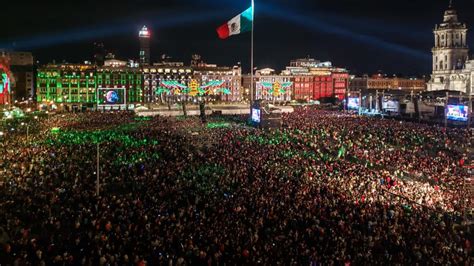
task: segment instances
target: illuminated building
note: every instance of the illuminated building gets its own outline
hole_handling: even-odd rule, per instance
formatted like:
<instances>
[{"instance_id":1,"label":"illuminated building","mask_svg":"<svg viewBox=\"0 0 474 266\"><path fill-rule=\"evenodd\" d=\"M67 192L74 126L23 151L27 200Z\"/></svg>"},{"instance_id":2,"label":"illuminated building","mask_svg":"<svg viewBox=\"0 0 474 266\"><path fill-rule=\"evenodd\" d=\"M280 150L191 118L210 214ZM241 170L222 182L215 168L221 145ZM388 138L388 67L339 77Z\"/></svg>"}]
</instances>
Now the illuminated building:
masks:
<instances>
[{"instance_id":1,"label":"illuminated building","mask_svg":"<svg viewBox=\"0 0 474 266\"><path fill-rule=\"evenodd\" d=\"M288 102L292 100L292 94L294 90L294 77L289 75L276 75L274 69L264 68L266 69L257 70L255 76L255 84L256 88L255 92L257 100L262 100L278 102Z\"/></svg>"},{"instance_id":2,"label":"illuminated building","mask_svg":"<svg viewBox=\"0 0 474 266\"><path fill-rule=\"evenodd\" d=\"M139 55L139 60L140 64L145 66L150 64L150 43L151 33L146 26L143 26L141 30L139 32L140 50Z\"/></svg>"},{"instance_id":3,"label":"illuminated building","mask_svg":"<svg viewBox=\"0 0 474 266\"><path fill-rule=\"evenodd\" d=\"M417 92L422 91L426 89L426 82L424 79L414 78L403 78L394 76L392 77L384 75L379 73L371 76L371 77L365 75L361 77L353 77L350 81L350 91L381 90L397 90L410 92L412 91Z\"/></svg>"},{"instance_id":4,"label":"illuminated building","mask_svg":"<svg viewBox=\"0 0 474 266\"><path fill-rule=\"evenodd\" d=\"M105 61L103 67L98 67L96 75L97 79L97 88L121 88L125 89L127 103L139 103L143 102L142 72L140 68L128 66L126 61L123 61L114 59L110 59Z\"/></svg>"},{"instance_id":5,"label":"illuminated building","mask_svg":"<svg viewBox=\"0 0 474 266\"><path fill-rule=\"evenodd\" d=\"M166 95L162 94L156 94L161 82L166 81L176 81L184 84L188 84L193 78L193 71L191 67L187 67L181 62L164 62L162 63L158 63L151 66L146 66L142 67L143 79L143 93L142 98L144 103L160 102L164 103Z\"/></svg>"},{"instance_id":6,"label":"illuminated building","mask_svg":"<svg viewBox=\"0 0 474 266\"><path fill-rule=\"evenodd\" d=\"M457 91L468 94L473 94L474 85L472 83L474 74L473 60L469 61L469 49L467 43L467 33L468 29L466 24L459 21L456 10L450 4L449 8L445 11L444 15L443 22L435 26L434 33L435 44L432 50L433 59L431 79L428 84L428 91L448 90L453 91Z\"/></svg>"},{"instance_id":7,"label":"illuminated building","mask_svg":"<svg viewBox=\"0 0 474 266\"><path fill-rule=\"evenodd\" d=\"M37 102L44 105L53 105L62 104L66 109L70 108L74 109L81 108L92 108L96 100L96 88L97 84L96 67L92 65L80 64L60 64L62 65L49 64L38 69L36 83L37 87Z\"/></svg>"},{"instance_id":8,"label":"illuminated building","mask_svg":"<svg viewBox=\"0 0 474 266\"><path fill-rule=\"evenodd\" d=\"M34 66L34 61L32 53L28 52L4 51L0 53L0 57L4 57L8 58L11 73L14 78L14 83L11 84L11 89L12 91L11 96L13 101L23 101L34 97L34 71L33 64Z\"/></svg>"},{"instance_id":9,"label":"illuminated building","mask_svg":"<svg viewBox=\"0 0 474 266\"><path fill-rule=\"evenodd\" d=\"M9 63L7 59L5 58L0 57L0 105L5 105L11 103L11 85L13 80L12 75L9 68Z\"/></svg>"},{"instance_id":10,"label":"illuminated building","mask_svg":"<svg viewBox=\"0 0 474 266\"><path fill-rule=\"evenodd\" d=\"M221 93L213 96L216 100L229 102L240 101L243 99L241 89L242 85L241 74L241 66L228 67L224 66L219 66L212 64L201 63L195 66L192 66L194 74L194 78L198 80L201 84L205 84L209 82L216 81L222 81L223 83L222 88L228 88L229 94Z\"/></svg>"},{"instance_id":11,"label":"illuminated building","mask_svg":"<svg viewBox=\"0 0 474 266\"><path fill-rule=\"evenodd\" d=\"M37 72L37 78L36 82L37 94L36 101L42 105L51 107L54 105L59 108L62 106L66 109L92 109L96 107L97 101L96 95L99 88L124 88L128 103L136 103L143 102L142 72L140 68L129 66L126 61L122 61L114 59L104 61L104 66L99 66L87 64L50 64L39 68Z\"/></svg>"},{"instance_id":12,"label":"illuminated building","mask_svg":"<svg viewBox=\"0 0 474 266\"><path fill-rule=\"evenodd\" d=\"M336 98L340 100L344 99L349 83L349 75L347 70L342 68L333 67L331 62L323 62L310 58L303 59L298 59L291 61L289 66L282 72L282 75L294 76L293 95L293 99L298 100L303 100L307 101L312 100L319 100L323 98Z\"/></svg>"},{"instance_id":13,"label":"illuminated building","mask_svg":"<svg viewBox=\"0 0 474 266\"><path fill-rule=\"evenodd\" d=\"M390 90L419 91L423 91L426 87L426 83L424 79L412 78L404 78L394 77L388 78L378 74L379 75L374 75L370 78L368 78L367 83L367 89L382 89L382 90L386 89Z\"/></svg>"}]
</instances>

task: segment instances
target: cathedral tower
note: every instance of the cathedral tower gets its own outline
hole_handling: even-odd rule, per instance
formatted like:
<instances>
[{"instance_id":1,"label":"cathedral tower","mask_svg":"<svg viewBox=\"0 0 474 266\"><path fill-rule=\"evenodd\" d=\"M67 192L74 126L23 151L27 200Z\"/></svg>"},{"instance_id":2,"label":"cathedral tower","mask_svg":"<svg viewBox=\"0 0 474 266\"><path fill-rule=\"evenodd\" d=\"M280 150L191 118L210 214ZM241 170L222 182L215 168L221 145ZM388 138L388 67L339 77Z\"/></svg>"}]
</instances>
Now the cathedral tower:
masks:
<instances>
[{"instance_id":1,"label":"cathedral tower","mask_svg":"<svg viewBox=\"0 0 474 266\"><path fill-rule=\"evenodd\" d=\"M456 10L453 7L451 2L448 9L444 14L444 18L442 23L435 26L434 33L435 43L432 50L433 58L433 73L449 71L458 69L462 69L468 57L468 53L469 51L466 38L468 29L465 23L459 22Z\"/></svg>"},{"instance_id":2,"label":"cathedral tower","mask_svg":"<svg viewBox=\"0 0 474 266\"><path fill-rule=\"evenodd\" d=\"M434 35L434 46L432 49L432 73L430 82L428 84L428 91L443 90L453 90L467 93L469 84L469 74L466 73L466 64L469 59L469 48L467 44L467 35L468 29L465 23L460 22L458 18L457 11L453 8L452 1L450 1L449 7L444 14L443 22L436 25L433 31Z\"/></svg>"}]
</instances>

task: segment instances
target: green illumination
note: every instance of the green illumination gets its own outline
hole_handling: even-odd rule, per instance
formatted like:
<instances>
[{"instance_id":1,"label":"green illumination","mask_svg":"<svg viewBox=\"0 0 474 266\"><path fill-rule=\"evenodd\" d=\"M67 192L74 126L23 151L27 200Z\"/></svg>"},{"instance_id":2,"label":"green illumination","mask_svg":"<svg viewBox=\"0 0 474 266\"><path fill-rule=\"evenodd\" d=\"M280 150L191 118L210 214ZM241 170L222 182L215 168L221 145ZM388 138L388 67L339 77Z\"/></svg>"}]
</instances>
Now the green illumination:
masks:
<instances>
[{"instance_id":1,"label":"green illumination","mask_svg":"<svg viewBox=\"0 0 474 266\"><path fill-rule=\"evenodd\" d=\"M135 117L134 120L137 121L149 121L153 119L150 117Z\"/></svg>"},{"instance_id":2,"label":"green illumination","mask_svg":"<svg viewBox=\"0 0 474 266\"><path fill-rule=\"evenodd\" d=\"M211 129L222 128L228 128L232 125L230 123L224 122L216 122L212 123L209 123L207 124L207 128Z\"/></svg>"}]
</instances>

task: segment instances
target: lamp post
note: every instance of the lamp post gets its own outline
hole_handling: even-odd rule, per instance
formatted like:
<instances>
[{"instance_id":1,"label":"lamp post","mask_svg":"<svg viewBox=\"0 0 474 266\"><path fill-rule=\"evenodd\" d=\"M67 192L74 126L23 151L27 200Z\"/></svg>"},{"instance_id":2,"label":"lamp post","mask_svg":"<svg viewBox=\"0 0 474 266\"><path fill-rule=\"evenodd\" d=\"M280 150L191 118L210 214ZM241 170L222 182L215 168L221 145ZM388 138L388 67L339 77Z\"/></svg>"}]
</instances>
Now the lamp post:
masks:
<instances>
[{"instance_id":1,"label":"lamp post","mask_svg":"<svg viewBox=\"0 0 474 266\"><path fill-rule=\"evenodd\" d=\"M449 99L449 93L447 90L446 94L446 98L444 106L444 127L447 128L447 113L448 115L447 107Z\"/></svg>"},{"instance_id":2,"label":"lamp post","mask_svg":"<svg viewBox=\"0 0 474 266\"><path fill-rule=\"evenodd\" d=\"M467 127L468 131L470 129L472 114L472 93L470 93L468 99L469 103L468 101L468 110L467 114L468 118Z\"/></svg>"},{"instance_id":3,"label":"lamp post","mask_svg":"<svg viewBox=\"0 0 474 266\"><path fill-rule=\"evenodd\" d=\"M96 168L97 166L96 175L97 173L96 180L96 194L97 198L99 196L100 188L100 165L99 148L99 143L97 142L97 156Z\"/></svg>"}]
</instances>

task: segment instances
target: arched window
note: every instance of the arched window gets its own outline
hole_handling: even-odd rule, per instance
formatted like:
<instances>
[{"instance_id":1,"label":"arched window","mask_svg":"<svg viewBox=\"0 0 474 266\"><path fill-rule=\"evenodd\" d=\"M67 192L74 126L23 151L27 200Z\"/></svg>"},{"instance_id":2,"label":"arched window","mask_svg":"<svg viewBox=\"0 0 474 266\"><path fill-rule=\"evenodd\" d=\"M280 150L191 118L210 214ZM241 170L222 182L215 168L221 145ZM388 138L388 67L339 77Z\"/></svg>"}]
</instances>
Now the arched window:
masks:
<instances>
[{"instance_id":1,"label":"arched window","mask_svg":"<svg viewBox=\"0 0 474 266\"><path fill-rule=\"evenodd\" d=\"M443 61L440 61L439 65L439 69L442 70L443 70L443 64L444 66Z\"/></svg>"}]
</instances>

